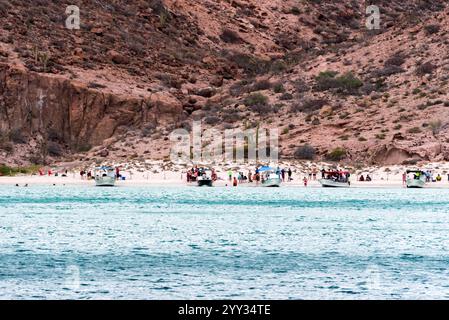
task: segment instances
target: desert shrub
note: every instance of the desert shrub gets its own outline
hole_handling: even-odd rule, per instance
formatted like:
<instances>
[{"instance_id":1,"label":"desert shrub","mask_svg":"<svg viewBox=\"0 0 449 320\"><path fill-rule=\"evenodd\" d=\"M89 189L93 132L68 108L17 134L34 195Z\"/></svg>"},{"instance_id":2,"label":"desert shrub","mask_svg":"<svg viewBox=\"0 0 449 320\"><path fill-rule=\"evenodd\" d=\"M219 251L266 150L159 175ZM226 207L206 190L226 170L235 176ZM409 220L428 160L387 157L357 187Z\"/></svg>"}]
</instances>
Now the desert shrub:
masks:
<instances>
[{"instance_id":1,"label":"desert shrub","mask_svg":"<svg viewBox=\"0 0 449 320\"><path fill-rule=\"evenodd\" d=\"M142 129L141 133L142 137L148 137L154 133L156 128L156 124L152 123L148 123L150 124L146 124Z\"/></svg>"},{"instance_id":2,"label":"desert shrub","mask_svg":"<svg viewBox=\"0 0 449 320\"><path fill-rule=\"evenodd\" d=\"M339 161L345 158L347 154L346 150L344 148L338 147L331 151L326 155L326 159L330 161Z\"/></svg>"},{"instance_id":3,"label":"desert shrub","mask_svg":"<svg viewBox=\"0 0 449 320\"><path fill-rule=\"evenodd\" d=\"M0 141L0 150L2 150L9 154L13 153L14 149L14 145L9 141Z\"/></svg>"},{"instance_id":4,"label":"desert shrub","mask_svg":"<svg viewBox=\"0 0 449 320\"><path fill-rule=\"evenodd\" d=\"M322 72L316 77L317 89L323 91L332 89L336 89L340 92L345 93L355 93L359 88L363 86L363 82L359 79L355 77L351 72L347 73L341 76L337 76L338 73L331 71L325 71L327 72Z\"/></svg>"},{"instance_id":5,"label":"desert shrub","mask_svg":"<svg viewBox=\"0 0 449 320\"><path fill-rule=\"evenodd\" d=\"M296 6L295 6L290 9L290 13L296 15L300 15L301 13L300 9Z\"/></svg>"},{"instance_id":6,"label":"desert shrub","mask_svg":"<svg viewBox=\"0 0 449 320\"><path fill-rule=\"evenodd\" d=\"M359 88L363 85L363 82L357 78L351 73L348 73L344 75L336 78L336 87L343 90L348 92L353 91Z\"/></svg>"},{"instance_id":7,"label":"desert shrub","mask_svg":"<svg viewBox=\"0 0 449 320\"><path fill-rule=\"evenodd\" d=\"M283 60L273 60L270 67L270 71L275 74L278 74L283 72L287 70L288 66L287 63Z\"/></svg>"},{"instance_id":8,"label":"desert shrub","mask_svg":"<svg viewBox=\"0 0 449 320\"><path fill-rule=\"evenodd\" d=\"M293 50L299 47L299 44L301 39L297 34L293 33L283 32L279 32L275 37L275 43L280 46L288 50Z\"/></svg>"},{"instance_id":9,"label":"desert shrub","mask_svg":"<svg viewBox=\"0 0 449 320\"><path fill-rule=\"evenodd\" d=\"M51 141L47 143L47 151L50 156L59 157L63 154L63 150L59 144L55 142Z\"/></svg>"},{"instance_id":10,"label":"desert shrub","mask_svg":"<svg viewBox=\"0 0 449 320\"><path fill-rule=\"evenodd\" d=\"M255 82L252 87L252 91L256 91L267 90L271 88L272 87L272 83L268 80L264 79Z\"/></svg>"},{"instance_id":11,"label":"desert shrub","mask_svg":"<svg viewBox=\"0 0 449 320\"><path fill-rule=\"evenodd\" d=\"M1 165L0 168L0 176L13 176L19 174L36 174L39 168L38 166L20 167L10 167L5 165Z\"/></svg>"},{"instance_id":12,"label":"desert shrub","mask_svg":"<svg viewBox=\"0 0 449 320\"><path fill-rule=\"evenodd\" d=\"M102 89L106 88L106 86L101 84L99 84L95 82L89 82L87 87L93 89Z\"/></svg>"},{"instance_id":13,"label":"desert shrub","mask_svg":"<svg viewBox=\"0 0 449 320\"><path fill-rule=\"evenodd\" d=\"M61 134L57 129L51 128L47 131L47 136L48 140L52 141L61 142L63 141L63 138Z\"/></svg>"},{"instance_id":14,"label":"desert shrub","mask_svg":"<svg viewBox=\"0 0 449 320\"><path fill-rule=\"evenodd\" d=\"M287 92L285 93L284 93L278 98L283 101L291 100L293 99L293 95Z\"/></svg>"},{"instance_id":15,"label":"desert shrub","mask_svg":"<svg viewBox=\"0 0 449 320\"><path fill-rule=\"evenodd\" d=\"M206 124L210 125L214 125L220 122L222 120L219 117L215 116L209 116L204 119L204 120Z\"/></svg>"},{"instance_id":16,"label":"desert shrub","mask_svg":"<svg viewBox=\"0 0 449 320\"><path fill-rule=\"evenodd\" d=\"M316 150L310 145L309 144L305 144L305 145L300 146L296 149L294 153L294 157L295 159L306 160L312 160L315 158L316 154Z\"/></svg>"},{"instance_id":17,"label":"desert shrub","mask_svg":"<svg viewBox=\"0 0 449 320\"><path fill-rule=\"evenodd\" d=\"M310 88L307 84L303 79L298 79L294 81L293 85L296 93L302 93L307 92L311 89Z\"/></svg>"},{"instance_id":18,"label":"desert shrub","mask_svg":"<svg viewBox=\"0 0 449 320\"><path fill-rule=\"evenodd\" d=\"M11 5L10 4L7 0L4 0L0 2L0 16L6 16L7 12L11 9Z\"/></svg>"},{"instance_id":19,"label":"desert shrub","mask_svg":"<svg viewBox=\"0 0 449 320\"><path fill-rule=\"evenodd\" d=\"M4 165L0 165L0 176L7 176L11 175L11 171L12 171L10 167Z\"/></svg>"},{"instance_id":20,"label":"desert shrub","mask_svg":"<svg viewBox=\"0 0 449 320\"><path fill-rule=\"evenodd\" d=\"M338 74L338 72L329 70L321 72L320 73L316 78L317 80L320 79L328 79L335 78Z\"/></svg>"},{"instance_id":21,"label":"desert shrub","mask_svg":"<svg viewBox=\"0 0 449 320\"><path fill-rule=\"evenodd\" d=\"M407 130L407 132L411 134L415 134L420 133L422 132L420 128L418 127L414 127Z\"/></svg>"},{"instance_id":22,"label":"desert shrub","mask_svg":"<svg viewBox=\"0 0 449 320\"><path fill-rule=\"evenodd\" d=\"M272 105L259 103L260 104L256 104L249 106L249 108L250 110L260 115L265 114L267 114L273 112L273 107L271 106Z\"/></svg>"},{"instance_id":23,"label":"desert shrub","mask_svg":"<svg viewBox=\"0 0 449 320\"><path fill-rule=\"evenodd\" d=\"M164 85L170 88L172 87L173 88L180 89L182 85L182 82L174 76L171 75L166 73L158 73L160 74L156 74L156 78L160 80Z\"/></svg>"},{"instance_id":24,"label":"desert shrub","mask_svg":"<svg viewBox=\"0 0 449 320\"><path fill-rule=\"evenodd\" d=\"M436 66L430 62L427 62L420 65L416 68L416 73L418 76L422 76L433 73L433 72L436 68Z\"/></svg>"},{"instance_id":25,"label":"desert shrub","mask_svg":"<svg viewBox=\"0 0 449 320\"><path fill-rule=\"evenodd\" d=\"M291 109L292 112L303 112L308 113L316 111L320 109L325 105L329 102L328 101L324 99L308 99L301 103L294 104Z\"/></svg>"},{"instance_id":26,"label":"desert shrub","mask_svg":"<svg viewBox=\"0 0 449 320\"><path fill-rule=\"evenodd\" d=\"M233 112L228 112L223 115L223 120L224 122L233 123L237 121L243 120L241 119L243 118L242 115L237 111L231 111Z\"/></svg>"},{"instance_id":27,"label":"desert shrub","mask_svg":"<svg viewBox=\"0 0 449 320\"><path fill-rule=\"evenodd\" d=\"M220 37L221 40L227 43L234 43L234 44L243 42L242 41L242 39L238 33L232 30L228 29L224 29L221 34Z\"/></svg>"},{"instance_id":28,"label":"desert shrub","mask_svg":"<svg viewBox=\"0 0 449 320\"><path fill-rule=\"evenodd\" d=\"M24 144L27 142L27 138L26 137L23 133L21 129L14 129L10 132L9 136L10 140L15 143L20 144Z\"/></svg>"},{"instance_id":29,"label":"desert shrub","mask_svg":"<svg viewBox=\"0 0 449 320\"><path fill-rule=\"evenodd\" d=\"M224 54L230 62L234 63L240 68L244 70L246 74L251 75L255 75L267 73L270 69L271 65L271 61L264 60L251 55L239 52L232 52L230 53L226 53Z\"/></svg>"},{"instance_id":30,"label":"desert shrub","mask_svg":"<svg viewBox=\"0 0 449 320\"><path fill-rule=\"evenodd\" d=\"M404 64L405 62L405 58L403 54L399 53L394 53L390 58L386 60L384 64L386 67L389 66L400 66Z\"/></svg>"},{"instance_id":31,"label":"desert shrub","mask_svg":"<svg viewBox=\"0 0 449 320\"><path fill-rule=\"evenodd\" d=\"M79 142L76 148L77 153L78 152L87 152L91 150L92 149L92 145L90 143L86 142Z\"/></svg>"},{"instance_id":32,"label":"desert shrub","mask_svg":"<svg viewBox=\"0 0 449 320\"><path fill-rule=\"evenodd\" d=\"M244 103L245 105L251 107L249 106L262 105L266 105L268 102L268 98L264 95L260 93L252 93L244 99Z\"/></svg>"},{"instance_id":33,"label":"desert shrub","mask_svg":"<svg viewBox=\"0 0 449 320\"><path fill-rule=\"evenodd\" d=\"M433 24L429 25L426 25L424 28L426 32L427 35L431 35L439 32L441 28L441 26L437 24Z\"/></svg>"},{"instance_id":34,"label":"desert shrub","mask_svg":"<svg viewBox=\"0 0 449 320\"><path fill-rule=\"evenodd\" d=\"M273 90L276 93L284 93L285 91L285 89L282 83L279 82L275 84L274 83Z\"/></svg>"},{"instance_id":35,"label":"desert shrub","mask_svg":"<svg viewBox=\"0 0 449 320\"><path fill-rule=\"evenodd\" d=\"M231 85L229 89L231 95L234 96L239 96L245 93L249 92L248 81L246 80L241 80L243 81L239 81Z\"/></svg>"},{"instance_id":36,"label":"desert shrub","mask_svg":"<svg viewBox=\"0 0 449 320\"><path fill-rule=\"evenodd\" d=\"M374 71L372 74L373 77L386 77L390 76L394 74L403 73L404 71L404 69L399 66L393 65L386 65L385 67L379 70Z\"/></svg>"}]
</instances>

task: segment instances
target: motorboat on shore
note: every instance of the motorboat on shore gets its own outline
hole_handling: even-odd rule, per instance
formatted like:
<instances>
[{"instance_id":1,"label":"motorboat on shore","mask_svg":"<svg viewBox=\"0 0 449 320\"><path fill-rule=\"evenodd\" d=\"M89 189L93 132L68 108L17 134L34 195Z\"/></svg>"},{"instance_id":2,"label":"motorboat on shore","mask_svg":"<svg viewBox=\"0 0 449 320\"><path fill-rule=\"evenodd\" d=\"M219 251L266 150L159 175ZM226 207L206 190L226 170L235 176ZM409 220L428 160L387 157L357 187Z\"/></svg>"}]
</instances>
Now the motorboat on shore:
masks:
<instances>
[{"instance_id":1,"label":"motorboat on shore","mask_svg":"<svg viewBox=\"0 0 449 320\"><path fill-rule=\"evenodd\" d=\"M319 182L323 187L340 188L346 188L350 187L350 180L349 182L350 173L347 171L327 171L329 172L324 172L324 178L320 179L319 178Z\"/></svg>"},{"instance_id":2,"label":"motorboat on shore","mask_svg":"<svg viewBox=\"0 0 449 320\"><path fill-rule=\"evenodd\" d=\"M200 171L199 175L196 180L199 187L205 186L212 187L214 179L213 178L213 173L211 170L207 169L205 170Z\"/></svg>"},{"instance_id":3,"label":"motorboat on shore","mask_svg":"<svg viewBox=\"0 0 449 320\"><path fill-rule=\"evenodd\" d=\"M261 167L259 170L260 175L261 173L262 187L280 187L282 180L280 174L276 169L269 167Z\"/></svg>"},{"instance_id":4,"label":"motorboat on shore","mask_svg":"<svg viewBox=\"0 0 449 320\"><path fill-rule=\"evenodd\" d=\"M406 184L407 188L424 188L426 181L427 178L426 173L420 170L408 170L406 171L407 175ZM413 177L410 177L410 174L413 174Z\"/></svg>"},{"instance_id":5,"label":"motorboat on shore","mask_svg":"<svg viewBox=\"0 0 449 320\"><path fill-rule=\"evenodd\" d=\"M95 180L96 186L103 187L111 187L115 186L116 178L115 171L116 170L112 167L103 166L95 169Z\"/></svg>"}]
</instances>

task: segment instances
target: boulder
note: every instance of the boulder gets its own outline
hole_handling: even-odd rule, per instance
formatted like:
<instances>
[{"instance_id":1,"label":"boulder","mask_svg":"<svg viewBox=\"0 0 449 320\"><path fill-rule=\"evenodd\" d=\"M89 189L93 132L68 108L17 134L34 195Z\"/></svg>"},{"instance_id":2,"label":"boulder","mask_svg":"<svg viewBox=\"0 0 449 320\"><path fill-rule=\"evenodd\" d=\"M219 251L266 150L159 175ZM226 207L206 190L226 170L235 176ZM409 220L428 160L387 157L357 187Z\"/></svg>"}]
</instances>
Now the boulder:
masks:
<instances>
[{"instance_id":1,"label":"boulder","mask_svg":"<svg viewBox=\"0 0 449 320\"><path fill-rule=\"evenodd\" d=\"M196 95L201 96L207 98L209 98L215 95L216 94L216 90L214 88L210 87L206 87L206 88L199 89L196 91Z\"/></svg>"},{"instance_id":2,"label":"boulder","mask_svg":"<svg viewBox=\"0 0 449 320\"><path fill-rule=\"evenodd\" d=\"M321 117L325 117L331 115L333 112L333 108L330 106L326 105L321 108L319 113Z\"/></svg>"},{"instance_id":3,"label":"boulder","mask_svg":"<svg viewBox=\"0 0 449 320\"><path fill-rule=\"evenodd\" d=\"M109 151L106 149L105 149L101 150L101 151L97 153L97 155L104 158L109 156Z\"/></svg>"},{"instance_id":4,"label":"boulder","mask_svg":"<svg viewBox=\"0 0 449 320\"><path fill-rule=\"evenodd\" d=\"M119 53L114 50L110 50L108 53L108 56L110 60L116 64L129 64L130 62L130 61L129 57L126 56Z\"/></svg>"}]
</instances>

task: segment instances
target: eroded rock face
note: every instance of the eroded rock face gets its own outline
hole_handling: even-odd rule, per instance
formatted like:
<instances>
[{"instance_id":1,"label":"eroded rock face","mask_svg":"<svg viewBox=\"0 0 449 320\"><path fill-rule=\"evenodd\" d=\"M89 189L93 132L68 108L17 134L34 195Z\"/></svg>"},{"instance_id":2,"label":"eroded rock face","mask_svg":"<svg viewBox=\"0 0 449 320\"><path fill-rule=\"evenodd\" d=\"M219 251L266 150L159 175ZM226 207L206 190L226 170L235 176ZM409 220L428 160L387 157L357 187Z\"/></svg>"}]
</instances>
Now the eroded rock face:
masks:
<instances>
[{"instance_id":1,"label":"eroded rock face","mask_svg":"<svg viewBox=\"0 0 449 320\"><path fill-rule=\"evenodd\" d=\"M398 164L411 159L434 160L449 159L449 125L448 48L449 7L446 0L409 0L405 9L403 1L395 0L381 3L382 29L368 36L364 22L366 3L350 0L330 1L264 0L224 1L195 0L115 1L113 5L99 6L96 1L83 1L82 30L68 30L63 24L64 8L58 1L38 1L32 6L25 0L2 0L7 4L0 7L0 64L6 64L0 68L0 126L9 136L0 135L0 163L10 158L27 161L29 149L38 150L41 143L50 142L48 154L69 154L69 150L81 152L72 157L84 161L102 157L101 149L111 148L108 159L126 159L137 153L139 157L165 159L169 154L168 134L174 129L190 127L192 122L202 120L205 127L224 130L229 126L243 128L263 122L286 133L280 136L280 155L286 158L293 157L296 148L308 143L317 150L317 161L336 148L346 149L348 157L344 161ZM249 108L245 103L251 93L268 105ZM101 145L88 152L87 146Z\"/></svg>"},{"instance_id":2,"label":"eroded rock face","mask_svg":"<svg viewBox=\"0 0 449 320\"><path fill-rule=\"evenodd\" d=\"M416 155L406 150L398 148L393 145L384 145L377 148L373 153L372 162L377 164L390 165L398 164L408 160L411 158L416 158Z\"/></svg>"},{"instance_id":3,"label":"eroded rock face","mask_svg":"<svg viewBox=\"0 0 449 320\"><path fill-rule=\"evenodd\" d=\"M5 65L0 64L0 130L5 131L20 130L29 137L46 136L50 131L57 134L60 141L64 143L72 150L76 150L87 145L94 146L113 136L119 127L124 126L131 128L141 128L149 123L164 126L179 122L182 116L182 105L177 99L166 94L152 94L146 97L123 96L94 90L87 88L85 84L78 84L67 79L24 71Z\"/></svg>"}]
</instances>

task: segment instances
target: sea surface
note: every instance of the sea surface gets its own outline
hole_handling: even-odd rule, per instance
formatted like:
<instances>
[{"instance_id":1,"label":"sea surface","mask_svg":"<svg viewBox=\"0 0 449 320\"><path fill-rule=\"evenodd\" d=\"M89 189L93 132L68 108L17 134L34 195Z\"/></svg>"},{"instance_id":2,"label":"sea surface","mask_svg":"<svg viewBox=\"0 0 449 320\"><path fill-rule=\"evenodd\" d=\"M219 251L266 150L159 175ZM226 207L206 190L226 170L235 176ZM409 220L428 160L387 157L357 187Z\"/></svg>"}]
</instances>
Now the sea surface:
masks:
<instances>
[{"instance_id":1,"label":"sea surface","mask_svg":"<svg viewBox=\"0 0 449 320\"><path fill-rule=\"evenodd\" d=\"M436 299L449 299L449 190L435 189L408 190L404 189L347 189L295 188L283 187L278 189L248 188L146 187L97 188L88 186L20 187L0 186L0 299Z\"/></svg>"}]
</instances>

